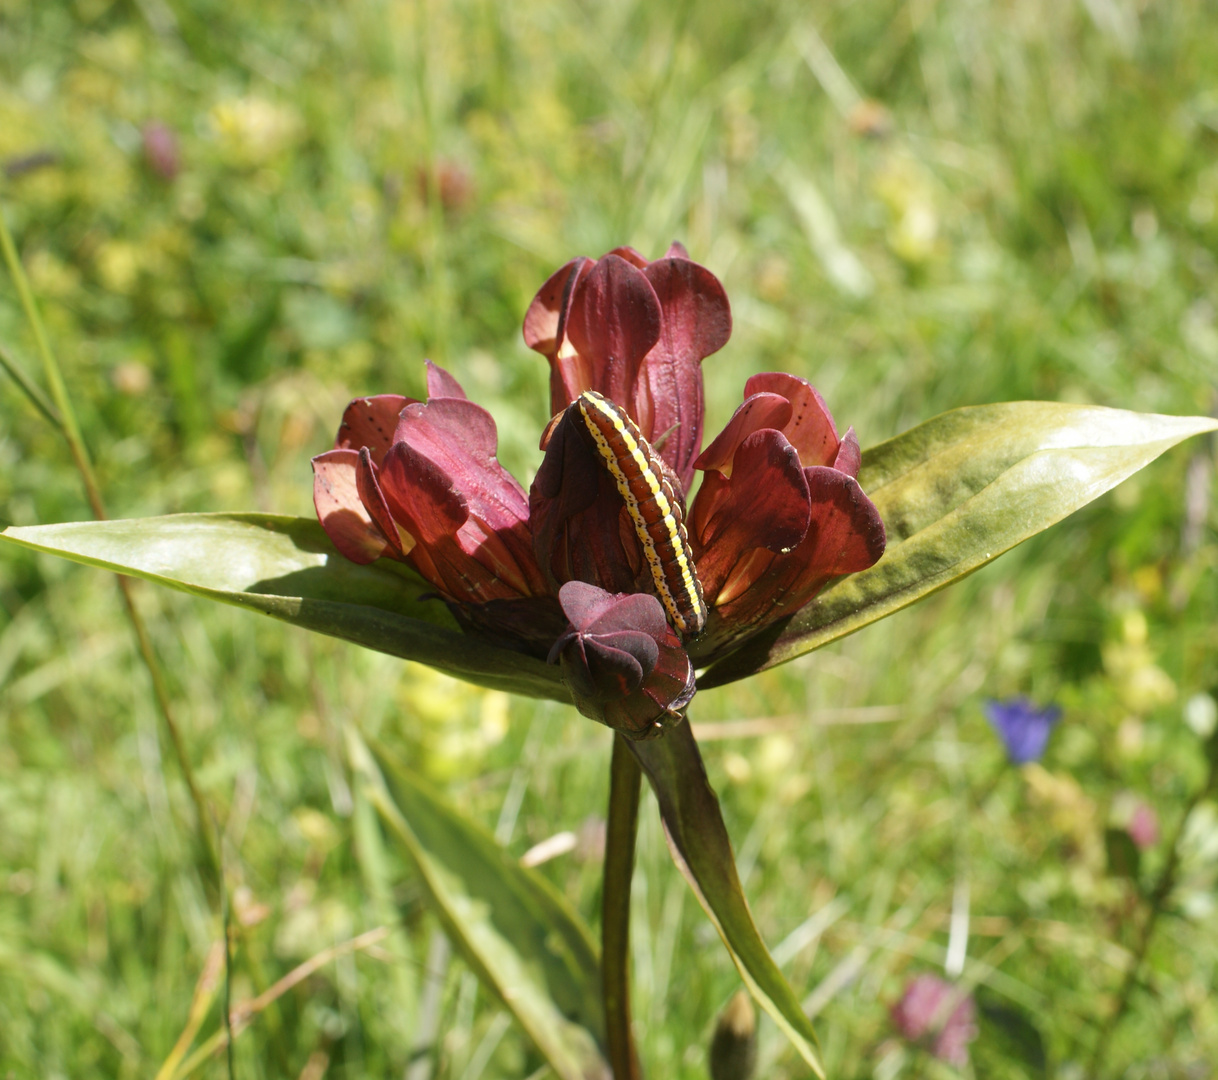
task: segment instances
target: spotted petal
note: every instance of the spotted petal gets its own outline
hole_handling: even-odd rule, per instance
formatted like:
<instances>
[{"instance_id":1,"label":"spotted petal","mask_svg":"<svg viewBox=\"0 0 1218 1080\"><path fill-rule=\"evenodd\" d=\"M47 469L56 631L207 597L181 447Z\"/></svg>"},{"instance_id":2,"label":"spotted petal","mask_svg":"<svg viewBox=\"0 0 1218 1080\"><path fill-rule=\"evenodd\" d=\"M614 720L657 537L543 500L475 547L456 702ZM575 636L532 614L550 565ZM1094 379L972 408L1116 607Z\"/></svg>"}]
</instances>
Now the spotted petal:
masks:
<instances>
[{"instance_id":1,"label":"spotted petal","mask_svg":"<svg viewBox=\"0 0 1218 1080\"><path fill-rule=\"evenodd\" d=\"M798 452L803 466L832 465L839 448L839 439L833 418L821 395L806 380L786 373L772 372L753 376L746 383L744 392L746 400L752 395L762 393L774 393L786 398L791 404L792 411L790 420L780 429Z\"/></svg>"},{"instance_id":2,"label":"spotted petal","mask_svg":"<svg viewBox=\"0 0 1218 1080\"><path fill-rule=\"evenodd\" d=\"M319 521L336 548L347 558L358 564L367 565L382 556L390 543L365 507L359 495L357 473L360 454L352 449L337 449L315 457L312 462L314 477L314 503Z\"/></svg>"},{"instance_id":3,"label":"spotted petal","mask_svg":"<svg viewBox=\"0 0 1218 1080\"><path fill-rule=\"evenodd\" d=\"M349 449L357 452L364 447L368 448L375 463L380 466L391 445L399 414L405 406L417 400L399 395L387 394L355 399L350 402L343 414L335 444L336 449Z\"/></svg>"}]
</instances>

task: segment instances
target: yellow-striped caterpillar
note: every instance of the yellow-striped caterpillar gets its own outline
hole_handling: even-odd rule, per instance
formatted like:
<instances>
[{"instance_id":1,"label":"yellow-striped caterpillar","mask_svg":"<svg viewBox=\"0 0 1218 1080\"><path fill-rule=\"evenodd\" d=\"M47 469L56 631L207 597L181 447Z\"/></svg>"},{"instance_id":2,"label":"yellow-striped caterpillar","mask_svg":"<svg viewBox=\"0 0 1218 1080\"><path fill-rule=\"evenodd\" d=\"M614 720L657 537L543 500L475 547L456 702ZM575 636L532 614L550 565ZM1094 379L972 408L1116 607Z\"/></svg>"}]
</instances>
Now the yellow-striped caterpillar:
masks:
<instances>
[{"instance_id":1,"label":"yellow-striped caterpillar","mask_svg":"<svg viewBox=\"0 0 1218 1080\"><path fill-rule=\"evenodd\" d=\"M593 439L599 456L614 480L631 519L652 576L658 596L673 627L686 639L700 633L706 622L707 608L683 521L683 511L654 451L632 420L617 404L593 391L585 391L577 400L580 414Z\"/></svg>"}]
</instances>

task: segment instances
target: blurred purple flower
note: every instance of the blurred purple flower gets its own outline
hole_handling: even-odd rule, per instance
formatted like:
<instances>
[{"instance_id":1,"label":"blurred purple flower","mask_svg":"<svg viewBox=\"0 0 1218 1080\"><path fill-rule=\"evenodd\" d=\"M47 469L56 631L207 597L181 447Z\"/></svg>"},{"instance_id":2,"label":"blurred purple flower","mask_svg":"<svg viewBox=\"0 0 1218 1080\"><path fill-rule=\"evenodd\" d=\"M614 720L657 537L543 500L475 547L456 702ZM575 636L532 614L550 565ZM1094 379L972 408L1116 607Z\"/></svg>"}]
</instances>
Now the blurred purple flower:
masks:
<instances>
[{"instance_id":1,"label":"blurred purple flower","mask_svg":"<svg viewBox=\"0 0 1218 1080\"><path fill-rule=\"evenodd\" d=\"M175 179L180 170L181 165L178 139L172 128L157 119L145 124L142 133L144 159L149 167L161 180L170 181Z\"/></svg>"},{"instance_id":2,"label":"blurred purple flower","mask_svg":"<svg viewBox=\"0 0 1218 1080\"><path fill-rule=\"evenodd\" d=\"M1056 706L1039 708L1026 698L1019 697L1006 702L990 700L984 705L987 718L1000 737L1013 764L1020 765L1039 760L1044 753L1051 730L1061 716L1061 710Z\"/></svg>"},{"instance_id":3,"label":"blurred purple flower","mask_svg":"<svg viewBox=\"0 0 1218 1080\"><path fill-rule=\"evenodd\" d=\"M931 974L922 974L910 981L901 999L890 1011L893 1024L904 1038L925 1047L937 1058L958 1067L968 1064L968 1044L977 1037L976 1008L971 996L962 994L950 983Z\"/></svg>"},{"instance_id":4,"label":"blurred purple flower","mask_svg":"<svg viewBox=\"0 0 1218 1080\"><path fill-rule=\"evenodd\" d=\"M1139 800L1131 815L1127 827L1127 831L1137 848L1144 851L1152 847L1158 842L1160 833L1157 815L1151 806Z\"/></svg>"}]
</instances>

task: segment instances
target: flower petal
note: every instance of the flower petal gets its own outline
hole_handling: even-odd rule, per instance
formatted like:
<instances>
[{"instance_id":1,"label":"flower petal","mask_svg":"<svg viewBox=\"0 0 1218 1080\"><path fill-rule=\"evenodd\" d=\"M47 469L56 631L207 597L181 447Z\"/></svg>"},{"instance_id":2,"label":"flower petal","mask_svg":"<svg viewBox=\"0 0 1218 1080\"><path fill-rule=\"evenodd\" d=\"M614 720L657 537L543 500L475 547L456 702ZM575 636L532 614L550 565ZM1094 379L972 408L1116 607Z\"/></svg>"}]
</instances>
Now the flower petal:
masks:
<instances>
[{"instance_id":1,"label":"flower petal","mask_svg":"<svg viewBox=\"0 0 1218 1080\"><path fill-rule=\"evenodd\" d=\"M852 425L842 438L836 457L832 464L833 468L857 479L859 470L861 466L861 450L857 436Z\"/></svg>"},{"instance_id":2,"label":"flower petal","mask_svg":"<svg viewBox=\"0 0 1218 1080\"><path fill-rule=\"evenodd\" d=\"M550 362L551 414L557 414L591 384L591 373L585 360L577 354L566 339L566 326L573 293L578 283L593 265L593 260L580 257L567 263L548 279L533 299L526 314L523 327L524 340L529 347L544 354Z\"/></svg>"},{"instance_id":3,"label":"flower petal","mask_svg":"<svg viewBox=\"0 0 1218 1080\"><path fill-rule=\"evenodd\" d=\"M586 650L582 673L591 674L595 681L584 688L575 688L576 693L610 699L629 696L641 686L646 673L653 669L658 656L658 646L643 633L630 635L617 635L618 641L627 648L619 647L603 638L589 635L580 637L581 648ZM645 669L643 662L628 648L632 644L639 649L639 641L630 639L638 639L651 646L650 662ZM580 668L576 666L568 669L572 675Z\"/></svg>"},{"instance_id":4,"label":"flower petal","mask_svg":"<svg viewBox=\"0 0 1218 1080\"><path fill-rule=\"evenodd\" d=\"M640 269L645 269L648 265L648 260L642 254L632 247L628 246L618 246L608 253L609 254L623 258L630 263Z\"/></svg>"},{"instance_id":5,"label":"flower petal","mask_svg":"<svg viewBox=\"0 0 1218 1080\"><path fill-rule=\"evenodd\" d=\"M611 618L612 611L622 603L622 597L581 581L572 581L563 585L559 591L563 610L573 627L580 629L589 629L605 617ZM612 629L611 623L606 629Z\"/></svg>"},{"instance_id":6,"label":"flower petal","mask_svg":"<svg viewBox=\"0 0 1218 1080\"><path fill-rule=\"evenodd\" d=\"M612 594L587 583L573 581L561 586L559 600L570 621L567 631L555 642L549 661L561 663L564 679L580 712L636 739L660 735L666 725L676 721L697 687L691 662L665 618L663 608L655 597L645 594Z\"/></svg>"},{"instance_id":7,"label":"flower petal","mask_svg":"<svg viewBox=\"0 0 1218 1080\"><path fill-rule=\"evenodd\" d=\"M406 441L397 441L386 456L379 473L379 488L392 515L421 545L428 546L454 535L469 517L469 509L465 498L450 475L441 464Z\"/></svg>"},{"instance_id":8,"label":"flower petal","mask_svg":"<svg viewBox=\"0 0 1218 1080\"><path fill-rule=\"evenodd\" d=\"M1013 764L1020 765L1039 760L1044 754L1050 734L1061 716L1060 708L1052 705L1042 709L1025 697L1019 697L1006 702L988 701L985 707L986 716L999 735Z\"/></svg>"},{"instance_id":9,"label":"flower petal","mask_svg":"<svg viewBox=\"0 0 1218 1080\"><path fill-rule=\"evenodd\" d=\"M466 399L466 395L457 380L448 372L431 361L426 360L428 399L432 400L440 398L453 398Z\"/></svg>"},{"instance_id":10,"label":"flower petal","mask_svg":"<svg viewBox=\"0 0 1218 1080\"><path fill-rule=\"evenodd\" d=\"M376 464L380 466L392 442L399 415L403 408L417 400L399 395L386 394L356 399L350 402L344 412L334 448L358 451L364 447L368 447Z\"/></svg>"},{"instance_id":11,"label":"flower petal","mask_svg":"<svg viewBox=\"0 0 1218 1080\"><path fill-rule=\"evenodd\" d=\"M796 448L805 467L832 464L838 451L839 439L831 413L820 394L804 379L785 373L755 374L745 384L745 399L755 393L768 392L779 394L792 403L792 418L781 430Z\"/></svg>"},{"instance_id":12,"label":"flower petal","mask_svg":"<svg viewBox=\"0 0 1218 1080\"><path fill-rule=\"evenodd\" d=\"M496 460L497 432L488 412L464 398L460 385L443 369L430 365L428 375L429 389L444 395L425 402L410 401L399 413L391 447L378 470L371 450L363 456L357 484L364 511L382 528L389 543L453 602L479 602L526 597L545 593L544 581L533 556L526 492Z\"/></svg>"},{"instance_id":13,"label":"flower petal","mask_svg":"<svg viewBox=\"0 0 1218 1080\"><path fill-rule=\"evenodd\" d=\"M637 629L656 638L666 633L667 623L662 607L652 602L655 598L643 593L611 594L596 586L579 581L572 581L561 587L560 596L563 609L573 625L587 632L605 635L628 629Z\"/></svg>"},{"instance_id":14,"label":"flower petal","mask_svg":"<svg viewBox=\"0 0 1218 1080\"><path fill-rule=\"evenodd\" d=\"M878 511L854 478L829 467L813 467L804 470L812 503L812 518L807 539L796 550L804 556L807 571L798 580L825 579L860 571L874 565L882 555L886 544L885 528Z\"/></svg>"},{"instance_id":15,"label":"flower petal","mask_svg":"<svg viewBox=\"0 0 1218 1080\"><path fill-rule=\"evenodd\" d=\"M360 500L357 482L357 468L360 455L352 449L338 449L313 457L314 487L314 504L319 521L335 546L343 556L358 564L368 564L384 554L389 542Z\"/></svg>"},{"instance_id":16,"label":"flower petal","mask_svg":"<svg viewBox=\"0 0 1218 1080\"><path fill-rule=\"evenodd\" d=\"M968 1044L977 1037L976 1006L971 995L934 975L922 973L909 982L900 1001L889 1010L892 1022L901 1035L909 1041L927 1045L934 1056L959 1068L967 1067L969 1058Z\"/></svg>"},{"instance_id":17,"label":"flower petal","mask_svg":"<svg viewBox=\"0 0 1218 1080\"><path fill-rule=\"evenodd\" d=\"M360 450L356 470L356 480L359 497L365 510L385 536L393 553L401 558L415 546L415 538L399 526L392 516L378 480L378 469L373 460L369 449L365 447Z\"/></svg>"},{"instance_id":18,"label":"flower petal","mask_svg":"<svg viewBox=\"0 0 1218 1080\"><path fill-rule=\"evenodd\" d=\"M853 478L828 466L804 469L811 503L811 515L806 537L788 553L775 554L739 564L719 591L717 611L724 626L737 629L792 614L805 604L833 578L865 569L878 561L885 547L885 530L878 512Z\"/></svg>"},{"instance_id":19,"label":"flower petal","mask_svg":"<svg viewBox=\"0 0 1218 1080\"><path fill-rule=\"evenodd\" d=\"M768 427L750 434L735 453L735 468L730 480L717 471L707 472L691 511L690 528L699 574L708 604L714 606L725 584L753 549L761 548L776 552L796 548L808 532L812 508L807 479L794 448L777 430Z\"/></svg>"},{"instance_id":20,"label":"flower petal","mask_svg":"<svg viewBox=\"0 0 1218 1080\"><path fill-rule=\"evenodd\" d=\"M544 590L527 539L527 523L522 520L500 530L492 528L473 509L485 504L484 493L477 490L477 479L470 485L468 498L442 462L404 440L394 444L379 475L381 489L394 519L418 541L407 557L422 574L453 600L476 602L517 598ZM433 405L469 405L456 399L440 399Z\"/></svg>"},{"instance_id":21,"label":"flower petal","mask_svg":"<svg viewBox=\"0 0 1218 1080\"><path fill-rule=\"evenodd\" d=\"M737 409L723 430L701 454L693 464L696 469L717 471L729 478L732 474L734 455L745 438L757 431L769 428L781 432L791 418L792 411L790 402L780 394L764 392L751 395Z\"/></svg>"},{"instance_id":22,"label":"flower petal","mask_svg":"<svg viewBox=\"0 0 1218 1080\"><path fill-rule=\"evenodd\" d=\"M566 379L568 391L576 389L572 399L584 390L593 388L614 401L628 404L633 401L641 364L660 336L662 315L659 301L653 288L642 271L618 255L610 254L600 259L580 280L574 291L566 326L566 333L591 377L589 383L575 388Z\"/></svg>"},{"instance_id":23,"label":"flower petal","mask_svg":"<svg viewBox=\"0 0 1218 1080\"><path fill-rule=\"evenodd\" d=\"M565 307L569 301L569 293L581 267L592 261L582 256L568 262L550 276L537 292L526 312L522 329L524 341L528 347L552 358L558 350L560 320Z\"/></svg>"},{"instance_id":24,"label":"flower petal","mask_svg":"<svg viewBox=\"0 0 1218 1080\"><path fill-rule=\"evenodd\" d=\"M604 707L605 723L635 740L661 737L666 729L681 721L686 708L696 692L696 678L691 660L671 630L659 649L659 658L655 667L645 679L639 691L623 699L607 702Z\"/></svg>"},{"instance_id":25,"label":"flower petal","mask_svg":"<svg viewBox=\"0 0 1218 1080\"><path fill-rule=\"evenodd\" d=\"M706 268L683 257L667 257L648 264L644 272L655 291L663 313L660 336L643 363L643 380L635 392L634 403L635 418L646 437L657 439L657 447L687 490L692 485L694 460L701 446L704 407L701 360L723 348L730 336L732 326L729 300L719 280Z\"/></svg>"},{"instance_id":26,"label":"flower petal","mask_svg":"<svg viewBox=\"0 0 1218 1080\"><path fill-rule=\"evenodd\" d=\"M527 497L522 487L497 461L497 431L493 418L486 410L463 398L438 398L425 403L413 403L403 410L394 436L395 442L404 442L448 473L456 490L462 492L472 514L496 531L522 526L528 518Z\"/></svg>"}]
</instances>

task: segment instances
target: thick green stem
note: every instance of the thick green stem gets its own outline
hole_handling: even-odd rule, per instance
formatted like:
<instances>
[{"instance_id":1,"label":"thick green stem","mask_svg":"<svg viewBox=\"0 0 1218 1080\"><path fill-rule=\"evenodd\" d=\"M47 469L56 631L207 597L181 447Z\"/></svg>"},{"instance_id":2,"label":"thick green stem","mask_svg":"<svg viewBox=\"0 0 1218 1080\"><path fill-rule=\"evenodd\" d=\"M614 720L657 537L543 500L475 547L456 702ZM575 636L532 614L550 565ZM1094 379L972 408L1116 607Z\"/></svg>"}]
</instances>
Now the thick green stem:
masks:
<instances>
[{"instance_id":1,"label":"thick green stem","mask_svg":"<svg viewBox=\"0 0 1218 1080\"><path fill-rule=\"evenodd\" d=\"M614 740L604 863L602 936L602 973L607 1049L615 1080L641 1080L642 1074L632 1032L629 990L629 942L630 896L636 843L641 782L641 771L623 736L617 734Z\"/></svg>"},{"instance_id":2,"label":"thick green stem","mask_svg":"<svg viewBox=\"0 0 1218 1080\"><path fill-rule=\"evenodd\" d=\"M32 393L26 385L28 380L17 376L15 362L5 364L34 402L57 426L64 438L83 483L95 519L105 520L108 516L59 366L52 350L24 270L11 237L3 211L0 206L0 248L40 355L53 404L51 409L40 394ZM217 884L222 874L220 854L211 819L174 717L167 688L145 624L134 603L130 579L121 576L117 577L127 615L135 633L140 653L150 675L154 694L170 741L196 811L198 832Z\"/></svg>"}]
</instances>

